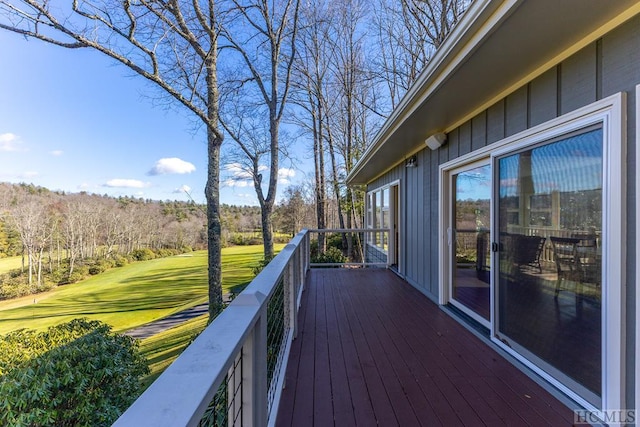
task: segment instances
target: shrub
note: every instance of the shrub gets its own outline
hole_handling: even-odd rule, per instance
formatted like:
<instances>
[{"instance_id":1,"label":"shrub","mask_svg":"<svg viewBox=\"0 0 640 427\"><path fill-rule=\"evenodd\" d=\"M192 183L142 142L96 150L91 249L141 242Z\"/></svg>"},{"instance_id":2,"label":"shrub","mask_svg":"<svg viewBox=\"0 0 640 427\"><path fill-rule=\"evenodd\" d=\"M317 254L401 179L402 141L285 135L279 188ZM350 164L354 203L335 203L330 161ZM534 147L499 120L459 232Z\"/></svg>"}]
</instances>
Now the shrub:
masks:
<instances>
[{"instance_id":1,"label":"shrub","mask_svg":"<svg viewBox=\"0 0 640 427\"><path fill-rule=\"evenodd\" d=\"M329 247L325 252L311 257L311 263L343 263L347 261L347 258L345 257L340 249L333 247Z\"/></svg>"},{"instance_id":2,"label":"shrub","mask_svg":"<svg viewBox=\"0 0 640 427\"><path fill-rule=\"evenodd\" d=\"M128 259L121 255L117 254L113 256L113 260L115 267L122 267L128 264Z\"/></svg>"},{"instance_id":3,"label":"shrub","mask_svg":"<svg viewBox=\"0 0 640 427\"><path fill-rule=\"evenodd\" d=\"M10 273L0 276L0 299L6 299L22 297L31 293L30 287L25 282L24 278L21 276L15 276Z\"/></svg>"},{"instance_id":4,"label":"shrub","mask_svg":"<svg viewBox=\"0 0 640 427\"><path fill-rule=\"evenodd\" d=\"M64 275L65 283L66 284L76 283L87 278L89 274L89 267L85 265L80 265L76 264L71 275L68 274L68 272Z\"/></svg>"},{"instance_id":5,"label":"shrub","mask_svg":"<svg viewBox=\"0 0 640 427\"><path fill-rule=\"evenodd\" d=\"M18 330L0 338L0 396L0 424L33 426L56 425L111 425L117 418L136 398L140 392L140 377L149 372L145 359L139 354L135 340L126 336L111 333L109 326L101 322L82 319L76 319L67 323L51 327L46 331Z\"/></svg>"},{"instance_id":6,"label":"shrub","mask_svg":"<svg viewBox=\"0 0 640 427\"><path fill-rule=\"evenodd\" d=\"M96 275L104 272L114 266L114 262L112 260L104 259L96 259L88 268L88 273L91 275Z\"/></svg>"},{"instance_id":7,"label":"shrub","mask_svg":"<svg viewBox=\"0 0 640 427\"><path fill-rule=\"evenodd\" d=\"M9 273L0 276L0 300L7 299L16 298L32 294L49 290L56 286L44 276L41 284L37 284L34 279L33 283L29 285L26 273L21 275L16 275Z\"/></svg>"},{"instance_id":8,"label":"shrub","mask_svg":"<svg viewBox=\"0 0 640 427\"><path fill-rule=\"evenodd\" d=\"M144 261L153 259L156 257L155 254L151 249L147 248L139 248L141 249L136 249L131 252L131 256L133 260L140 261Z\"/></svg>"},{"instance_id":9,"label":"shrub","mask_svg":"<svg viewBox=\"0 0 640 427\"><path fill-rule=\"evenodd\" d=\"M327 247L328 248L336 248L342 250L346 248L343 248L343 237L342 233L336 233L338 234L333 234L328 236L326 241Z\"/></svg>"},{"instance_id":10,"label":"shrub","mask_svg":"<svg viewBox=\"0 0 640 427\"><path fill-rule=\"evenodd\" d=\"M250 237L246 242L247 245L262 245L263 243L263 239L260 237Z\"/></svg>"}]
</instances>

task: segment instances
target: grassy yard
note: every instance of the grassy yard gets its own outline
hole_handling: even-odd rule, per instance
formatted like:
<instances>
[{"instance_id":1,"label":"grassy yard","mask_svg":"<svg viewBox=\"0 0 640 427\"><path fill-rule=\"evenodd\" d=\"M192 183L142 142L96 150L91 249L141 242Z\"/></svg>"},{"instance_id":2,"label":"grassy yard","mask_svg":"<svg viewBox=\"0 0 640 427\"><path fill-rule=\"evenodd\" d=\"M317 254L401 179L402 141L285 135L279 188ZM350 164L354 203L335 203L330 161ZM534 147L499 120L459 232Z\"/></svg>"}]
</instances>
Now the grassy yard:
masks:
<instances>
[{"instance_id":1,"label":"grassy yard","mask_svg":"<svg viewBox=\"0 0 640 427\"><path fill-rule=\"evenodd\" d=\"M20 328L41 329L79 317L101 320L111 325L115 331L123 331L144 324L207 301L207 251L200 251L183 255L130 264L121 268L116 268L78 283L60 287L50 292L14 300L0 301L0 335ZM223 292L245 285L253 278L252 268L262 258L262 246L238 246L222 249ZM275 249L280 250L284 245L277 245Z\"/></svg>"},{"instance_id":2,"label":"grassy yard","mask_svg":"<svg viewBox=\"0 0 640 427\"><path fill-rule=\"evenodd\" d=\"M189 343L193 337L201 332L206 327L208 316L204 315L188 321L178 326L140 341L140 349L141 353L148 361L151 373L142 380L145 388L149 386L180 354Z\"/></svg>"},{"instance_id":3,"label":"grassy yard","mask_svg":"<svg viewBox=\"0 0 640 427\"><path fill-rule=\"evenodd\" d=\"M0 258L0 275L8 272L11 270L19 269L22 264L22 256L14 256L16 257Z\"/></svg>"}]
</instances>

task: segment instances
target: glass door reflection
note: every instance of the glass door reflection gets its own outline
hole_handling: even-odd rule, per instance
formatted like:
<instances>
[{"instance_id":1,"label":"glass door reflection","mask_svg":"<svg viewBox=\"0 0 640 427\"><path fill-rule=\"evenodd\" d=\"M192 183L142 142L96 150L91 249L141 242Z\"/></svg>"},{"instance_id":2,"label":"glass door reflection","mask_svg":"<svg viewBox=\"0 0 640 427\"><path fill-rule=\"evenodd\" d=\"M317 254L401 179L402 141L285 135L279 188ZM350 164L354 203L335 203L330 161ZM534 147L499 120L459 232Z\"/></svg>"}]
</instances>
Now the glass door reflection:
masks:
<instances>
[{"instance_id":1,"label":"glass door reflection","mask_svg":"<svg viewBox=\"0 0 640 427\"><path fill-rule=\"evenodd\" d=\"M590 128L497 158L496 171L498 198L496 210L499 251L497 274L497 337L597 407L601 404L602 371L601 360L602 347L601 320L602 268L601 264L603 159L602 128Z\"/></svg>"},{"instance_id":2,"label":"glass door reflection","mask_svg":"<svg viewBox=\"0 0 640 427\"><path fill-rule=\"evenodd\" d=\"M452 213L451 247L452 255L451 291L452 303L483 324L488 327L490 316L490 267L491 263L490 240L490 207L491 169L490 164L471 168L452 175L452 183L454 199Z\"/></svg>"}]
</instances>

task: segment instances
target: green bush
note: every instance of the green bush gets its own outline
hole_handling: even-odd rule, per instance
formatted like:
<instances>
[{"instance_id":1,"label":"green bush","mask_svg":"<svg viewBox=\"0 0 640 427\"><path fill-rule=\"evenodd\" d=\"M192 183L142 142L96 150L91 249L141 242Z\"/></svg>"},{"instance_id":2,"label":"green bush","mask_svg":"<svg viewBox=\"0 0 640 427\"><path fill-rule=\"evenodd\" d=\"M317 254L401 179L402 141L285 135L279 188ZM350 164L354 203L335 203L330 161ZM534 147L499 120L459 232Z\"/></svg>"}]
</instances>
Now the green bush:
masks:
<instances>
[{"instance_id":1,"label":"green bush","mask_svg":"<svg viewBox=\"0 0 640 427\"><path fill-rule=\"evenodd\" d=\"M88 268L88 273L91 275L96 275L104 272L113 267L116 264L111 260L102 258L94 260L92 264Z\"/></svg>"},{"instance_id":2,"label":"green bush","mask_svg":"<svg viewBox=\"0 0 640 427\"><path fill-rule=\"evenodd\" d=\"M89 275L89 267L85 265L75 265L72 273L70 276L68 273L64 275L65 279L65 284L69 284L76 283L87 278Z\"/></svg>"},{"instance_id":3,"label":"green bush","mask_svg":"<svg viewBox=\"0 0 640 427\"><path fill-rule=\"evenodd\" d=\"M131 256L133 260L139 261L143 261L150 260L156 258L155 254L151 249L147 248L139 248L141 249L136 249L131 252Z\"/></svg>"},{"instance_id":4,"label":"green bush","mask_svg":"<svg viewBox=\"0 0 640 427\"><path fill-rule=\"evenodd\" d=\"M342 238L342 233L331 234L325 233L325 243L328 252L331 249L338 249L341 253L343 249ZM319 248L318 239L312 239L310 243L310 251L312 262L322 262L320 261L313 261L314 259L318 259L322 256L319 252ZM333 255L337 252L332 251ZM328 260L324 262L329 262Z\"/></svg>"},{"instance_id":5,"label":"green bush","mask_svg":"<svg viewBox=\"0 0 640 427\"><path fill-rule=\"evenodd\" d=\"M106 426L112 424L117 418L136 398L140 392L140 378L149 372L145 359L139 354L135 340L127 336L111 333L109 326L101 322L76 319L71 322L52 327L43 332L21 329L0 338L0 425L40 426L51 425L64 426L79 425Z\"/></svg>"},{"instance_id":6,"label":"green bush","mask_svg":"<svg viewBox=\"0 0 640 427\"><path fill-rule=\"evenodd\" d=\"M32 294L49 290L56 286L45 277L40 285L36 284L34 276L34 281L30 286L28 283L28 279L27 274L14 274L11 272L0 276L0 300L7 299L16 298ZM20 269L16 271L20 273Z\"/></svg>"},{"instance_id":7,"label":"green bush","mask_svg":"<svg viewBox=\"0 0 640 427\"><path fill-rule=\"evenodd\" d=\"M332 234L327 237L327 242L326 240L327 248L336 248L342 250L346 248L343 248L343 234L341 233L335 233L337 234Z\"/></svg>"},{"instance_id":8,"label":"green bush","mask_svg":"<svg viewBox=\"0 0 640 427\"><path fill-rule=\"evenodd\" d=\"M324 253L318 254L314 256L312 254L311 261L313 263L343 263L347 261L347 258L345 257L340 249L333 247L329 247Z\"/></svg>"},{"instance_id":9,"label":"green bush","mask_svg":"<svg viewBox=\"0 0 640 427\"><path fill-rule=\"evenodd\" d=\"M128 259L121 255L117 254L113 256L113 260L115 267L122 267L128 264Z\"/></svg>"}]
</instances>

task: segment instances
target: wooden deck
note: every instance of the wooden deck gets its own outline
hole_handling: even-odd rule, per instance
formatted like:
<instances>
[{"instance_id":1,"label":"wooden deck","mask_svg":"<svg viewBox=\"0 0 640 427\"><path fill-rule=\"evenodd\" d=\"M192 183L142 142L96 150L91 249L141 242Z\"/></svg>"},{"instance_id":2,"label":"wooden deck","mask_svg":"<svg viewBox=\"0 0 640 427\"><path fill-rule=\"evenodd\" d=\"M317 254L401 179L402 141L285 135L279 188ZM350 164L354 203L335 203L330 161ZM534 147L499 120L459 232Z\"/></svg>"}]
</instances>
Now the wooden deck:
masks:
<instances>
[{"instance_id":1,"label":"wooden deck","mask_svg":"<svg viewBox=\"0 0 640 427\"><path fill-rule=\"evenodd\" d=\"M323 269L310 271L303 294L298 337L293 343L277 422L277 426L414 426L549 425L553 426L572 425L573 411L561 403L448 315L427 298L391 272L383 269Z\"/></svg>"}]
</instances>

